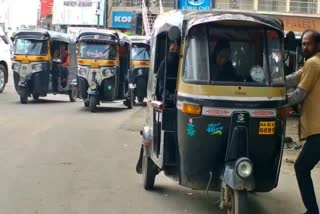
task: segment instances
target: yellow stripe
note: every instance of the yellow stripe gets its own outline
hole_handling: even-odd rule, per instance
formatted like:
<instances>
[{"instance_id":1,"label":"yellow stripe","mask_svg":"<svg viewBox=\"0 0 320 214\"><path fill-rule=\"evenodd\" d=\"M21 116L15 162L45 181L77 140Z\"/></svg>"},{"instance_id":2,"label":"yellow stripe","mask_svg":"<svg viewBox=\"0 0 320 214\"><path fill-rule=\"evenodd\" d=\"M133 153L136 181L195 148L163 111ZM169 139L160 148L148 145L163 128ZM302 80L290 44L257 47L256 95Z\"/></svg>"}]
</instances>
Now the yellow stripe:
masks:
<instances>
[{"instance_id":1,"label":"yellow stripe","mask_svg":"<svg viewBox=\"0 0 320 214\"><path fill-rule=\"evenodd\" d=\"M144 61L132 60L132 66L135 67L149 67L150 66L150 62L148 61Z\"/></svg>"},{"instance_id":2,"label":"yellow stripe","mask_svg":"<svg viewBox=\"0 0 320 214\"><path fill-rule=\"evenodd\" d=\"M78 64L81 65L86 65L91 67L94 68L106 66L110 66L119 65L119 61L117 60L104 60L98 59L100 60L90 59L78 59Z\"/></svg>"},{"instance_id":3,"label":"yellow stripe","mask_svg":"<svg viewBox=\"0 0 320 214\"><path fill-rule=\"evenodd\" d=\"M197 96L197 95L202 96L212 96L235 97L244 97L242 98L249 97L247 98L254 97L265 97L269 98L276 97L282 97L284 100L286 96L286 92L285 87L266 87L236 86L228 86L206 85L197 85L184 83L183 81L180 81L178 88L178 92L192 95Z\"/></svg>"},{"instance_id":4,"label":"yellow stripe","mask_svg":"<svg viewBox=\"0 0 320 214\"><path fill-rule=\"evenodd\" d=\"M41 56L27 55L29 56L21 55L14 55L13 59L15 60L13 61L19 61L23 63L24 64L29 64L31 62L48 61L50 60L50 58L49 53L47 56Z\"/></svg>"}]
</instances>

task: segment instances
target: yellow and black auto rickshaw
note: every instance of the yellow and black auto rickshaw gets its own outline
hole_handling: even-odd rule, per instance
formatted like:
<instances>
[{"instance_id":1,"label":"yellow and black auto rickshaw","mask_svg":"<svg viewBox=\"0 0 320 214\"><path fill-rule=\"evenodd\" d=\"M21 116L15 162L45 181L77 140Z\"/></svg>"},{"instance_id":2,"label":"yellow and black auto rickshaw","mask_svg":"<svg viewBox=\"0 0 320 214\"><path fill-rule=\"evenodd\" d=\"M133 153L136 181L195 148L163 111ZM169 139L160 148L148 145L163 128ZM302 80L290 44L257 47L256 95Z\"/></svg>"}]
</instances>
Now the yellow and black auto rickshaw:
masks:
<instances>
[{"instance_id":1,"label":"yellow and black auto rickshaw","mask_svg":"<svg viewBox=\"0 0 320 214\"><path fill-rule=\"evenodd\" d=\"M77 96L76 77L76 48L75 41L72 41L67 34L44 30L24 30L17 33L13 38L14 46L13 60L12 65L15 88L20 97L20 102L25 105L28 101L28 97L32 96L36 101L40 97L44 97L51 93L56 94L65 94L69 96L71 102L75 101Z\"/></svg>"},{"instance_id":2,"label":"yellow and black auto rickshaw","mask_svg":"<svg viewBox=\"0 0 320 214\"><path fill-rule=\"evenodd\" d=\"M129 109L133 107L133 88L129 87L128 73L130 62L130 42L127 36L121 33L110 30L96 30L84 31L80 33L77 39L78 57L78 83L80 98L84 100L84 106L89 107L91 112L96 112L96 106L103 102L110 102L124 100L123 102Z\"/></svg>"},{"instance_id":3,"label":"yellow and black auto rickshaw","mask_svg":"<svg viewBox=\"0 0 320 214\"><path fill-rule=\"evenodd\" d=\"M148 78L150 62L150 42L148 37L144 36L130 36L131 46L131 67L129 73L129 81L134 87L134 94L137 98L140 103L143 102L143 101L146 96Z\"/></svg>"},{"instance_id":4,"label":"yellow and black auto rickshaw","mask_svg":"<svg viewBox=\"0 0 320 214\"><path fill-rule=\"evenodd\" d=\"M220 207L226 209L228 214L246 214L251 213L248 207L248 193L253 192L268 192L277 187L283 149L286 123L280 107L286 102L286 92L283 63L283 24L278 18L248 13L214 10L205 12L172 11L159 16L155 21L151 41L151 60L147 96L148 102L147 123L141 133L143 143L136 171L142 174L144 188L148 190L154 187L155 177L160 171L176 180L180 185L194 189L221 191ZM178 45L179 55L177 62L172 63L166 61L164 71L158 67L167 57L171 43ZM174 63L178 65L175 74L173 71ZM159 73L164 72L164 82Z\"/></svg>"}]
</instances>

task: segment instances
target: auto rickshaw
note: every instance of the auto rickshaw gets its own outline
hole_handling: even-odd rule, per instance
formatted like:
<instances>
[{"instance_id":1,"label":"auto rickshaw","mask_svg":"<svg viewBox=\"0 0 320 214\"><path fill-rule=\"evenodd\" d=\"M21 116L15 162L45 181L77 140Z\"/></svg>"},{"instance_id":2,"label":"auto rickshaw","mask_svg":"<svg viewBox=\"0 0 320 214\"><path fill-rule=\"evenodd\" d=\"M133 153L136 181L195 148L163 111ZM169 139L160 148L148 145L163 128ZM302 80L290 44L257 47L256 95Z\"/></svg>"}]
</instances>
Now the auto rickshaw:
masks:
<instances>
[{"instance_id":1,"label":"auto rickshaw","mask_svg":"<svg viewBox=\"0 0 320 214\"><path fill-rule=\"evenodd\" d=\"M13 37L14 45L13 61L12 65L15 89L20 96L20 102L25 105L28 101L28 97L32 96L36 101L40 97L44 97L48 94L64 94L69 95L70 102L75 102L77 97L76 76L76 47L75 42L71 40L67 34L39 29L41 30L24 30L19 32Z\"/></svg>"},{"instance_id":2,"label":"auto rickshaw","mask_svg":"<svg viewBox=\"0 0 320 214\"><path fill-rule=\"evenodd\" d=\"M143 102L143 101L146 96L148 78L150 62L150 44L149 39L145 36L130 36L131 46L131 67L129 71L129 80L132 85L133 83L134 89L134 96L137 97L137 98L140 103Z\"/></svg>"},{"instance_id":3,"label":"auto rickshaw","mask_svg":"<svg viewBox=\"0 0 320 214\"><path fill-rule=\"evenodd\" d=\"M151 39L151 62L147 94L148 107L146 124L142 131L142 145L136 171L142 173L144 189L148 190L154 188L155 178L160 171L177 181L180 185L198 190L212 190L221 192L220 208L225 208L228 214L250 214L248 206L248 192L267 192L277 187L283 150L286 122L282 115L284 109L279 108L286 102L286 91L283 64L283 24L279 19L269 16L240 12L212 10L205 12L172 11L158 16L154 24ZM179 47L178 68L175 76L166 63L164 89L160 95L159 65L167 58L169 43L176 43Z\"/></svg>"},{"instance_id":4,"label":"auto rickshaw","mask_svg":"<svg viewBox=\"0 0 320 214\"><path fill-rule=\"evenodd\" d=\"M123 102L130 110L133 106L133 88L129 87L128 74L130 59L130 42L127 36L124 34L110 30L95 29L97 30L84 31L80 33L77 39L78 55L78 82L80 97L84 102L85 107L90 107L91 112L96 112L96 106L103 102L109 102L121 100L125 100Z\"/></svg>"}]
</instances>

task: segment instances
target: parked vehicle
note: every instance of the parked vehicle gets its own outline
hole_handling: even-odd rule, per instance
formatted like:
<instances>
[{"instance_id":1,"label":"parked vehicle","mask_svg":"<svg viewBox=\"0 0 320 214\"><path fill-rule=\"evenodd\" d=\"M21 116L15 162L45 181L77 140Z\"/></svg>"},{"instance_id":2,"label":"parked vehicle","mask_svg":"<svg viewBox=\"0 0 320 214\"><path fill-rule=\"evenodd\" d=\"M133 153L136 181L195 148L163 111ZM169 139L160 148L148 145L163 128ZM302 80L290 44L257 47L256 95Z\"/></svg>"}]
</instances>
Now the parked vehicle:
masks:
<instances>
[{"instance_id":1,"label":"parked vehicle","mask_svg":"<svg viewBox=\"0 0 320 214\"><path fill-rule=\"evenodd\" d=\"M131 46L131 67L129 71L129 75L130 83L133 85L134 89L134 95L138 100L141 104L143 101L147 94L147 85L149 73L150 59L150 42L148 38L144 36L130 36Z\"/></svg>"},{"instance_id":2,"label":"parked vehicle","mask_svg":"<svg viewBox=\"0 0 320 214\"><path fill-rule=\"evenodd\" d=\"M283 63L283 24L278 18L242 12L212 11L204 12L174 11L160 15L155 21L151 42L151 60L147 96L148 107L146 125L142 131L142 148L137 166L137 172L142 174L144 189L153 189L156 175L161 172L177 181L180 185L194 189L221 191L220 207L226 209L228 214L246 214L251 213L248 206L248 192L267 192L277 187L283 150L286 122L281 113L281 108L286 102L286 92ZM161 62L167 58L170 43L176 43L179 48L178 66L176 76L166 63L163 95L159 89L160 85L157 73Z\"/></svg>"},{"instance_id":3,"label":"parked vehicle","mask_svg":"<svg viewBox=\"0 0 320 214\"><path fill-rule=\"evenodd\" d=\"M36 101L40 97L44 97L48 94L64 94L68 95L71 102L75 101L77 96L76 77L76 48L75 41L71 40L67 34L44 30L24 30L17 33L14 37L14 49L13 62L12 66L14 79L15 88L20 97L20 102L25 105L28 101L28 98L32 96Z\"/></svg>"},{"instance_id":4,"label":"parked vehicle","mask_svg":"<svg viewBox=\"0 0 320 214\"><path fill-rule=\"evenodd\" d=\"M5 88L9 78L9 74L11 70L11 63L10 46L9 41L2 29L0 27L0 93L2 93L3 92Z\"/></svg>"},{"instance_id":5,"label":"parked vehicle","mask_svg":"<svg viewBox=\"0 0 320 214\"><path fill-rule=\"evenodd\" d=\"M110 102L124 100L123 102L130 110L133 106L133 99L134 101L133 88L129 88L128 73L130 62L130 42L127 36L121 33L109 30L89 30L80 33L77 39L78 51L78 78L80 98L83 100L86 107L90 107L91 112L96 112L96 106L103 102Z\"/></svg>"}]
</instances>

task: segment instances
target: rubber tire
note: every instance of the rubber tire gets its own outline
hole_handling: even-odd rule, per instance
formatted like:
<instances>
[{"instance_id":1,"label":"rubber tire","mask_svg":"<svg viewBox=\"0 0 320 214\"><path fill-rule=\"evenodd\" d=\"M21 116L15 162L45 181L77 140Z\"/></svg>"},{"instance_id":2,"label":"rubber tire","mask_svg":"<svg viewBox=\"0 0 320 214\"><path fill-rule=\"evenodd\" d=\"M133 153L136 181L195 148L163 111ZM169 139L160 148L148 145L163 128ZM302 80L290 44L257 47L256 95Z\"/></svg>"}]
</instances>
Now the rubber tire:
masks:
<instances>
[{"instance_id":1,"label":"rubber tire","mask_svg":"<svg viewBox=\"0 0 320 214\"><path fill-rule=\"evenodd\" d=\"M27 104L28 100L28 96L26 92L26 90L27 89L24 88L20 89L20 103L23 104Z\"/></svg>"},{"instance_id":2,"label":"rubber tire","mask_svg":"<svg viewBox=\"0 0 320 214\"><path fill-rule=\"evenodd\" d=\"M144 91L146 86L145 85L145 80L141 78L138 78L137 83L137 84L140 88L137 89L137 91L136 95L138 99L139 103L142 103L144 99L144 95L143 91Z\"/></svg>"},{"instance_id":3,"label":"rubber tire","mask_svg":"<svg viewBox=\"0 0 320 214\"><path fill-rule=\"evenodd\" d=\"M248 201L248 192L246 191L241 191L233 190L233 205L234 209L232 214L249 214Z\"/></svg>"},{"instance_id":4,"label":"rubber tire","mask_svg":"<svg viewBox=\"0 0 320 214\"><path fill-rule=\"evenodd\" d=\"M133 91L130 91L129 94L129 98L127 98L126 102L128 109L132 109L134 104L134 98Z\"/></svg>"},{"instance_id":5,"label":"rubber tire","mask_svg":"<svg viewBox=\"0 0 320 214\"><path fill-rule=\"evenodd\" d=\"M84 100L84 105L85 107L89 107L90 103L87 99L85 102Z\"/></svg>"},{"instance_id":6,"label":"rubber tire","mask_svg":"<svg viewBox=\"0 0 320 214\"><path fill-rule=\"evenodd\" d=\"M35 100L39 100L39 94L32 94L33 99Z\"/></svg>"},{"instance_id":7,"label":"rubber tire","mask_svg":"<svg viewBox=\"0 0 320 214\"><path fill-rule=\"evenodd\" d=\"M2 87L0 88L0 92L1 94L4 90L6 86L6 82L5 81L7 73L7 72L4 66L2 65L0 65L0 72L2 72L3 70L4 74L4 83Z\"/></svg>"},{"instance_id":8,"label":"rubber tire","mask_svg":"<svg viewBox=\"0 0 320 214\"><path fill-rule=\"evenodd\" d=\"M76 102L77 96L77 87L73 86L72 86L70 91L68 92L69 94L69 98L70 102Z\"/></svg>"},{"instance_id":9,"label":"rubber tire","mask_svg":"<svg viewBox=\"0 0 320 214\"><path fill-rule=\"evenodd\" d=\"M142 103L144 99L144 97L140 97L139 95L138 100L139 101L137 102Z\"/></svg>"},{"instance_id":10,"label":"rubber tire","mask_svg":"<svg viewBox=\"0 0 320 214\"><path fill-rule=\"evenodd\" d=\"M90 96L89 101L89 105L91 113L92 112L96 112L97 98L94 96Z\"/></svg>"},{"instance_id":11,"label":"rubber tire","mask_svg":"<svg viewBox=\"0 0 320 214\"><path fill-rule=\"evenodd\" d=\"M142 165L142 169L143 185L145 190L150 190L154 188L155 179L156 175L155 169L155 165L152 160L144 155L143 156Z\"/></svg>"}]
</instances>

